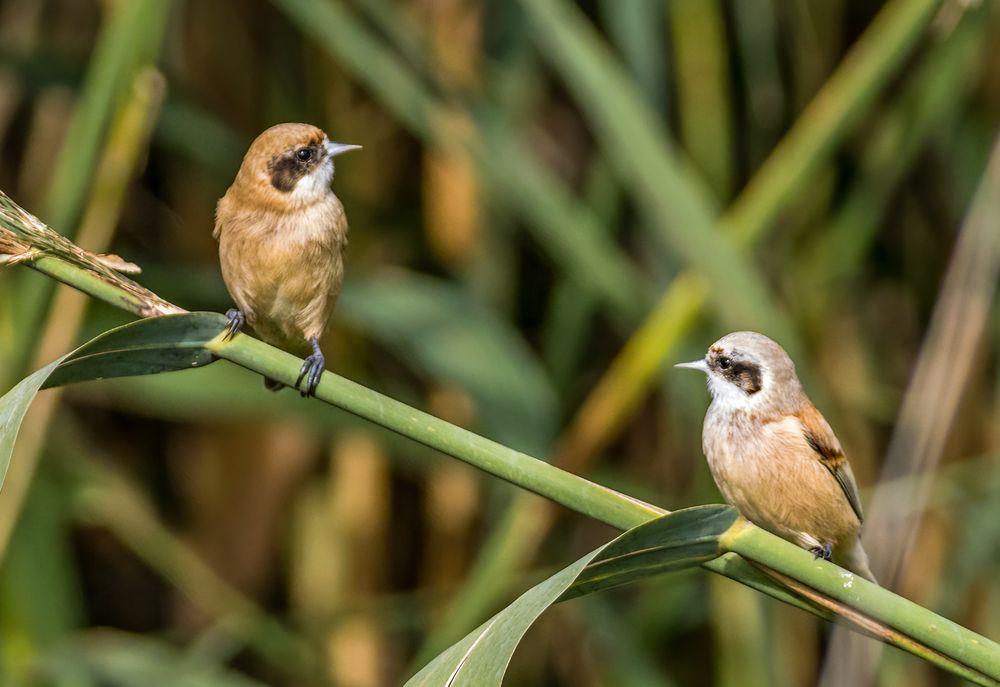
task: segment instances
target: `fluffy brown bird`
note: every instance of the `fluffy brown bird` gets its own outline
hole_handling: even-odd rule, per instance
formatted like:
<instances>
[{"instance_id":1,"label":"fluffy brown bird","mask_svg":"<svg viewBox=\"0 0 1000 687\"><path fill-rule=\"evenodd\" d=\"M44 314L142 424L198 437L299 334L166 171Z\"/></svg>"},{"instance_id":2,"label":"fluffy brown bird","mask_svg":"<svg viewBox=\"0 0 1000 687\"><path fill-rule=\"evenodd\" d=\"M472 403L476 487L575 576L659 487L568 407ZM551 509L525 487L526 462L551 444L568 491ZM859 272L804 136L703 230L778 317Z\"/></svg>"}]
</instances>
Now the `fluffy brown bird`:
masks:
<instances>
[{"instance_id":1,"label":"fluffy brown bird","mask_svg":"<svg viewBox=\"0 0 1000 687\"><path fill-rule=\"evenodd\" d=\"M860 538L863 515L855 479L840 444L826 420L807 397L800 384L793 362L779 344L756 332L734 332L713 343L703 360L676 365L706 372L712 400L703 425L703 447L713 476L724 498L752 522L874 582Z\"/></svg>"},{"instance_id":2,"label":"fluffy brown bird","mask_svg":"<svg viewBox=\"0 0 1000 687\"><path fill-rule=\"evenodd\" d=\"M257 136L245 156L235 180L218 203L213 236L219 240L223 279L238 308L226 312L229 319L228 338L236 335L246 322L265 341L301 356L308 353L295 384L304 396L313 395L326 363L318 342L327 327L339 294L343 277L343 253L347 243L347 221L343 206L330 187L334 172L334 157L362 146L331 142L322 130L309 124L287 123L273 126ZM264 385L275 391L284 385L267 378Z\"/></svg>"}]
</instances>

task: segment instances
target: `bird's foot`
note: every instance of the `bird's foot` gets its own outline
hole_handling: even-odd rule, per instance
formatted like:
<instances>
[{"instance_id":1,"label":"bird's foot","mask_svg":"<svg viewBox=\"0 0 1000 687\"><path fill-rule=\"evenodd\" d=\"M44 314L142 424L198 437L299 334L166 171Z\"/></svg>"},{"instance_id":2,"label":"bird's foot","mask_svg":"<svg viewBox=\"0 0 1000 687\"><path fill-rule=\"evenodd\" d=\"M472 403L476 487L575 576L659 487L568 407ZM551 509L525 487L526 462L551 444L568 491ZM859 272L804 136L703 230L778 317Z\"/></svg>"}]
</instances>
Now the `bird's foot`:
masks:
<instances>
[{"instance_id":1,"label":"bird's foot","mask_svg":"<svg viewBox=\"0 0 1000 687\"><path fill-rule=\"evenodd\" d=\"M827 543L815 546L809 549L817 559L821 558L828 561L832 559L832 547L830 543Z\"/></svg>"},{"instance_id":2,"label":"bird's foot","mask_svg":"<svg viewBox=\"0 0 1000 687\"><path fill-rule=\"evenodd\" d=\"M325 367L325 358L320 348L317 340L314 337L311 341L314 353L306 358L301 368L294 387L300 390L301 397L307 397L314 396L322 373ZM305 382L305 388L299 387L304 380Z\"/></svg>"},{"instance_id":3,"label":"bird's foot","mask_svg":"<svg viewBox=\"0 0 1000 687\"><path fill-rule=\"evenodd\" d=\"M241 331L246 321L245 315L238 309L232 308L227 311L226 316L229 321L225 331L224 341L228 341Z\"/></svg>"}]
</instances>

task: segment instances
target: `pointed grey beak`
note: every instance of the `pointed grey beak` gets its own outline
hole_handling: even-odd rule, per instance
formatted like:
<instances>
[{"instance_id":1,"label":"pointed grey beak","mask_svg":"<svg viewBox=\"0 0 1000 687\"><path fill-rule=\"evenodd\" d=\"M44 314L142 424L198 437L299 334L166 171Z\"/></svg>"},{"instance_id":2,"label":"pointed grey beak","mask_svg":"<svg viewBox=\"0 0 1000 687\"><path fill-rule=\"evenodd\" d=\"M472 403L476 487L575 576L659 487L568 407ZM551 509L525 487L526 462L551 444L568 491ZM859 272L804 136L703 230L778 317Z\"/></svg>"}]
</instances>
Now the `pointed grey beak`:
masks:
<instances>
[{"instance_id":1,"label":"pointed grey beak","mask_svg":"<svg viewBox=\"0 0 1000 687\"><path fill-rule=\"evenodd\" d=\"M333 157L352 150L361 149L362 146L354 144L349 144L339 143L331 141L326 141L326 150L329 156Z\"/></svg>"},{"instance_id":2,"label":"pointed grey beak","mask_svg":"<svg viewBox=\"0 0 1000 687\"><path fill-rule=\"evenodd\" d=\"M708 369L707 365L704 359L699 359L699 360L690 362L675 364L674 367L681 368L686 368L698 370L707 373Z\"/></svg>"}]
</instances>

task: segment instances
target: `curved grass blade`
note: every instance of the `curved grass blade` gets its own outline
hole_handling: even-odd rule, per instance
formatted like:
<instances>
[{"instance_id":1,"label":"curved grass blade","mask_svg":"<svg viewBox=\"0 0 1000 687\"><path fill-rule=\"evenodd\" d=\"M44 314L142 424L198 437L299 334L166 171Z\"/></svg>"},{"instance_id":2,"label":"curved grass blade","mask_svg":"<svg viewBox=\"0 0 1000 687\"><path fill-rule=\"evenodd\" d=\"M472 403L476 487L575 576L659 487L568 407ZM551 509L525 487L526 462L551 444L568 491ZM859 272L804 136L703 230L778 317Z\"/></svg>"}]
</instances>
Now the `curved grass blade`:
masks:
<instances>
[{"instance_id":1,"label":"curved grass blade","mask_svg":"<svg viewBox=\"0 0 1000 687\"><path fill-rule=\"evenodd\" d=\"M226 318L217 313L202 312L179 315L172 315L142 320L119 327L97 337L65 357L56 369L44 381L42 388L50 388L67 384L100 379L154 374L200 367L213 362L215 358L205 345L220 334L227 324Z\"/></svg>"},{"instance_id":2,"label":"curved grass blade","mask_svg":"<svg viewBox=\"0 0 1000 687\"><path fill-rule=\"evenodd\" d=\"M92 340L76 350L36 371L13 387L0 400L0 488L6 475L17 434L28 408L39 390L71 383L104 378L150 374L202 366L213 362L214 358L204 345L219 334L226 325L226 318L216 313L194 313L141 320L112 330Z\"/></svg>"},{"instance_id":3,"label":"curved grass blade","mask_svg":"<svg viewBox=\"0 0 1000 687\"><path fill-rule=\"evenodd\" d=\"M12 388L0 400L0 489L6 475L16 438L27 409L37 393L53 371L62 362L60 358L30 375Z\"/></svg>"},{"instance_id":4,"label":"curved grass blade","mask_svg":"<svg viewBox=\"0 0 1000 687\"><path fill-rule=\"evenodd\" d=\"M719 537L733 525L740 516L732 506L712 504L684 509L629 530L601 549L599 555L590 562L560 600L564 600L624 585L639 579L666 572L700 565L720 555Z\"/></svg>"},{"instance_id":5,"label":"curved grass blade","mask_svg":"<svg viewBox=\"0 0 1000 687\"><path fill-rule=\"evenodd\" d=\"M555 603L590 561L600 550L590 553L563 570L527 591L513 603L439 656L409 680L404 687L486 687L500 684L514 650L527 630L547 607Z\"/></svg>"},{"instance_id":6,"label":"curved grass blade","mask_svg":"<svg viewBox=\"0 0 1000 687\"><path fill-rule=\"evenodd\" d=\"M730 506L710 505L681 510L656 519L630 530L609 544L586 555L571 565L527 591L509 606L440 655L407 682L406 687L457 687L463 685L479 687L499 686L513 653L524 634L545 609L557 601L613 587L667 571L698 565L722 554L720 539L739 518L737 512Z\"/></svg>"}]
</instances>

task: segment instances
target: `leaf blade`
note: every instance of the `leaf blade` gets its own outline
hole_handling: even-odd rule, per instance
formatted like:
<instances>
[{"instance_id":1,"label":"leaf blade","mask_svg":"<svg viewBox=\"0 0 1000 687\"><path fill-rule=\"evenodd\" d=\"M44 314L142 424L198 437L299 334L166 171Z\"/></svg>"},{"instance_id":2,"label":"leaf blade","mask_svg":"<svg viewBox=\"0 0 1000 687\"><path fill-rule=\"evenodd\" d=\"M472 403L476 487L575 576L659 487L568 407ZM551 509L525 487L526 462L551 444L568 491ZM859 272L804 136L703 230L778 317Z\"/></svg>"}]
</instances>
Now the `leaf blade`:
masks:
<instances>
[{"instance_id":1,"label":"leaf blade","mask_svg":"<svg viewBox=\"0 0 1000 687\"><path fill-rule=\"evenodd\" d=\"M216 360L206 344L220 334L227 322L226 318L217 313L200 312L149 318L130 323L111 330L93 339L68 355L44 382L42 388L49 388L91 380L130 376L137 376L202 367Z\"/></svg>"},{"instance_id":2,"label":"leaf blade","mask_svg":"<svg viewBox=\"0 0 1000 687\"><path fill-rule=\"evenodd\" d=\"M719 540L740 517L731 506L709 505L680 510L631 529L608 544L587 554L559 572L531 588L506 608L436 658L408 681L404 687L499 686L517 644L541 613L555 602L605 589L670 570L698 565L724 553ZM585 574L596 564L606 574L599 580ZM672 555L676 551L687 551L685 544L693 545L698 555ZM649 552L657 546L663 546L659 557ZM643 564L641 572L634 564L641 560Z\"/></svg>"},{"instance_id":3,"label":"leaf blade","mask_svg":"<svg viewBox=\"0 0 1000 687\"><path fill-rule=\"evenodd\" d=\"M713 504L680 510L629 530L601 549L599 554L587 566L562 598L564 600L620 586L629 582L663 572L700 565L719 556L722 552L718 539L740 518L738 512L730 506Z\"/></svg>"},{"instance_id":4,"label":"leaf blade","mask_svg":"<svg viewBox=\"0 0 1000 687\"><path fill-rule=\"evenodd\" d=\"M0 399L0 489L2 487L9 465L14 446L21 424L28 409L35 396L54 369L61 363L62 357L33 373L13 387Z\"/></svg>"}]
</instances>

